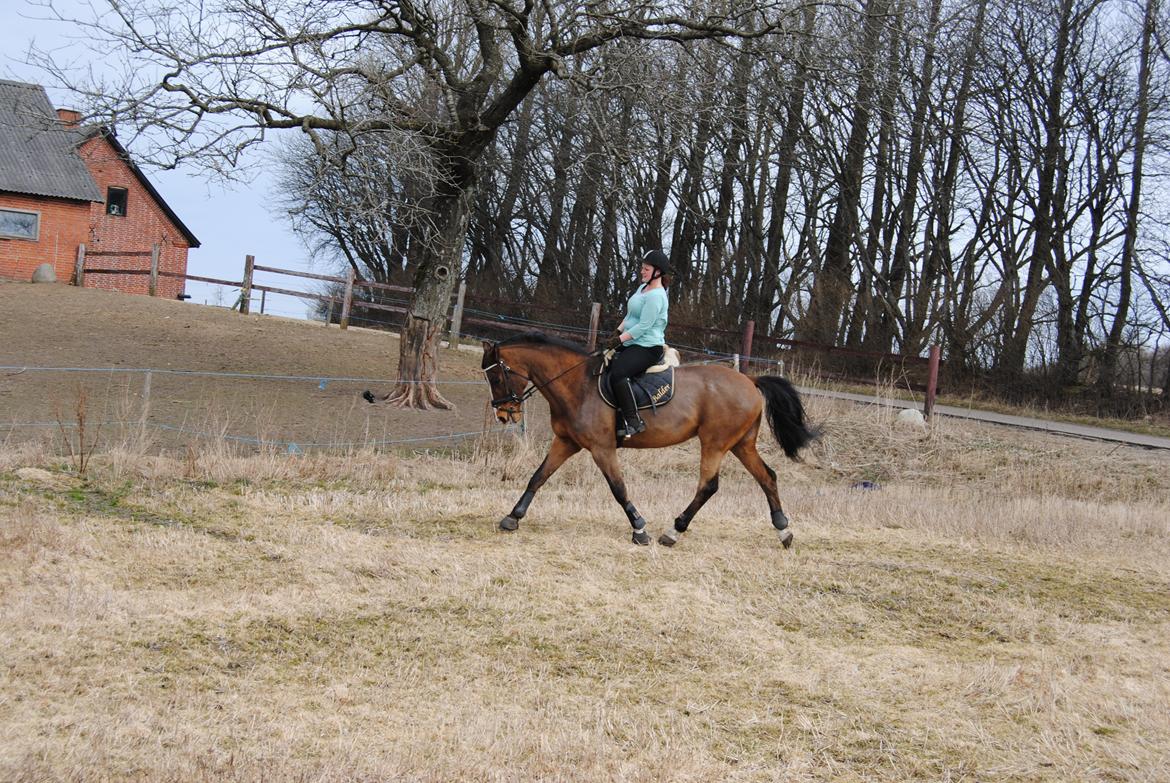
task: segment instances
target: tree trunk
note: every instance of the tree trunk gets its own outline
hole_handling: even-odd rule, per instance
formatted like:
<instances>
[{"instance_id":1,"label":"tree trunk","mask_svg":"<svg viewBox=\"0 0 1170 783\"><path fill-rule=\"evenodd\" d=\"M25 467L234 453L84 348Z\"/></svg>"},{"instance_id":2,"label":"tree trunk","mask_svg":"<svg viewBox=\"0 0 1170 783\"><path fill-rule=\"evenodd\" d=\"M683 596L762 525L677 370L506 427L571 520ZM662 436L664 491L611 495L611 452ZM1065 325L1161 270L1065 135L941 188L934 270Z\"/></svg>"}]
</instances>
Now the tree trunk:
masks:
<instances>
[{"instance_id":1,"label":"tree trunk","mask_svg":"<svg viewBox=\"0 0 1170 783\"><path fill-rule=\"evenodd\" d=\"M694 253L697 246L705 212L700 199L703 189L703 177L713 131L713 119L710 115L713 96L714 80L705 87L699 104L702 108L695 123L695 138L687 160L682 187L678 197L677 213L670 257L676 276L685 285L689 285L693 297L700 286L694 271L695 262Z\"/></svg>"},{"instance_id":2,"label":"tree trunk","mask_svg":"<svg viewBox=\"0 0 1170 783\"><path fill-rule=\"evenodd\" d=\"M431 212L433 221L429 227L429 236L414 278L414 298L401 334L397 386L384 399L396 407L427 409L451 409L455 406L443 397L437 387L438 351L441 335L445 327L452 294L459 276L460 264L474 193L474 182L469 177L461 190L437 199Z\"/></svg>"},{"instance_id":3,"label":"tree trunk","mask_svg":"<svg viewBox=\"0 0 1170 783\"><path fill-rule=\"evenodd\" d=\"M743 200L742 188L736 188L737 175L742 176L743 165L742 152L745 145L747 116L747 89L750 82L752 55L750 47L746 43L733 68L730 92L724 123L730 127L729 137L722 152L722 163L714 213L708 245L706 271L697 298L705 318L713 322L726 300L719 287L732 277L733 270L729 269L726 257L727 241L733 206Z\"/></svg>"},{"instance_id":4,"label":"tree trunk","mask_svg":"<svg viewBox=\"0 0 1170 783\"><path fill-rule=\"evenodd\" d=\"M866 142L868 138L882 30L887 22L890 0L874 0L866 8L861 54L861 71L854 101L854 113L844 160L838 180L838 191L831 225L825 245L824 262L814 282L808 308L797 329L798 338L824 344L835 344L845 308L852 292L852 266L850 250L855 240L865 165Z\"/></svg>"},{"instance_id":5,"label":"tree trunk","mask_svg":"<svg viewBox=\"0 0 1170 783\"><path fill-rule=\"evenodd\" d=\"M864 248L861 254L860 276L857 300L850 316L845 344L852 348L860 348L878 319L874 293L875 285L879 285L889 276L889 258L888 247L883 247L883 227L887 225L886 217L890 195L893 164L891 147L894 128L895 99L899 81L898 58L902 35L903 13L899 10L893 15L887 51L886 77L878 108L879 125L877 147L874 163L873 188Z\"/></svg>"},{"instance_id":6,"label":"tree trunk","mask_svg":"<svg viewBox=\"0 0 1170 783\"><path fill-rule=\"evenodd\" d=\"M879 300L880 306L874 313L873 334L867 336L866 343L870 350L889 351L897 329L903 326L902 345L906 342L904 323L910 314L902 312L898 305L911 263L911 236L915 227L919 182L923 174L924 164L925 125L933 87L936 46L941 8L941 0L932 0L924 49L921 72L910 129L910 141L904 187L896 219L897 235L888 274L884 277Z\"/></svg>"},{"instance_id":7,"label":"tree trunk","mask_svg":"<svg viewBox=\"0 0 1170 783\"><path fill-rule=\"evenodd\" d=\"M988 0L979 0L963 60L959 87L956 94L952 123L945 139L946 159L941 182L931 203L933 231L928 233L928 248L927 257L934 266L942 270L946 280L952 284L942 329L947 339L948 365L964 373L971 371L970 352L971 336L969 311L973 285L966 285L965 275L970 273L974 265L975 245L970 243L970 252L961 255L965 263L956 275L951 249L956 196L961 158L965 145L967 107L971 97L977 57L982 45L984 24ZM916 323L907 327L907 336L915 340L924 326ZM990 208L991 200L985 193L979 226Z\"/></svg>"},{"instance_id":8,"label":"tree trunk","mask_svg":"<svg viewBox=\"0 0 1170 783\"><path fill-rule=\"evenodd\" d=\"M1022 375L1025 365L1028 342L1033 332L1035 315L1044 287L1043 273L1053 265L1054 243L1061 241L1057 224L1062 219L1055 212L1061 194L1058 188L1064 162L1064 121L1062 104L1068 65L1074 0L1062 0L1061 5L1051 83L1046 93L1044 129L1045 142L1038 174L1038 197L1033 217L1035 238L1022 300L1014 328L1007 340L1000 358L999 374L1010 380Z\"/></svg>"},{"instance_id":9,"label":"tree trunk","mask_svg":"<svg viewBox=\"0 0 1170 783\"><path fill-rule=\"evenodd\" d=\"M789 294L780 292L780 260L785 251L784 223L788 216L788 202L793 172L796 165L796 148L801 137L804 118L804 109L818 5L810 3L803 8L800 44L785 106L783 126L777 152L777 172L772 194L772 207L768 225L763 276L759 298L760 307L754 316L760 325L770 324L775 301L779 298L787 302ZM777 328L781 328L787 315L786 310L782 310L777 319Z\"/></svg>"},{"instance_id":10,"label":"tree trunk","mask_svg":"<svg viewBox=\"0 0 1170 783\"><path fill-rule=\"evenodd\" d=\"M1112 392L1123 334L1129 312L1136 241L1138 228L1146 136L1145 132L1149 109L1151 43L1157 18L1158 0L1147 0L1144 14L1142 40L1139 61L1138 109L1134 132L1134 151L1130 198L1127 206L1125 235L1121 260L1119 301L1117 310L1106 341L1098 377L1098 389L1104 393Z\"/></svg>"},{"instance_id":11,"label":"tree trunk","mask_svg":"<svg viewBox=\"0 0 1170 783\"><path fill-rule=\"evenodd\" d=\"M571 287L562 284L565 279L563 239L566 205L570 189L569 177L573 154L573 144L576 137L576 128L570 120L566 119L562 121L560 138L553 161L553 179L549 200L550 211L544 238L544 247L534 291L534 300L543 304L555 304L563 300L566 293Z\"/></svg>"}]
</instances>

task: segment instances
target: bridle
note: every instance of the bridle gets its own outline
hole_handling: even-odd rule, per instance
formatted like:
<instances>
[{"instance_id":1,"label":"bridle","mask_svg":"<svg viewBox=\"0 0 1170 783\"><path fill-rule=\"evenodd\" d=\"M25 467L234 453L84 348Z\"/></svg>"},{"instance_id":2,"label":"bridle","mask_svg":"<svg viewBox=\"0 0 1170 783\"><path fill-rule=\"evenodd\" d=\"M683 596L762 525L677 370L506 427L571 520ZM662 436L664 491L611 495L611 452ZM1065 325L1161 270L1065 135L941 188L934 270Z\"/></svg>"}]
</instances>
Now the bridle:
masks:
<instances>
[{"instance_id":1,"label":"bridle","mask_svg":"<svg viewBox=\"0 0 1170 783\"><path fill-rule=\"evenodd\" d=\"M547 381L540 383L508 366L499 355L499 349L498 344L494 346L496 362L482 369L490 385L492 380L488 375L489 371L498 367L502 372L505 396L491 399L491 407L498 410L504 405L511 403L521 404L538 392L569 372L584 364L603 351L595 351L589 354L583 359ZM523 380L526 385L519 394L514 390L511 381L513 375Z\"/></svg>"},{"instance_id":2,"label":"bridle","mask_svg":"<svg viewBox=\"0 0 1170 783\"><path fill-rule=\"evenodd\" d=\"M538 391L540 387L530 378L512 369L500 358L497 350L496 357L498 361L483 369L485 376L491 385L491 380L487 373L498 366L502 373L506 396L491 399L492 408L499 410L503 405L510 403L521 404ZM526 385L522 393L518 394L512 389L511 379L513 375L523 379Z\"/></svg>"}]
</instances>

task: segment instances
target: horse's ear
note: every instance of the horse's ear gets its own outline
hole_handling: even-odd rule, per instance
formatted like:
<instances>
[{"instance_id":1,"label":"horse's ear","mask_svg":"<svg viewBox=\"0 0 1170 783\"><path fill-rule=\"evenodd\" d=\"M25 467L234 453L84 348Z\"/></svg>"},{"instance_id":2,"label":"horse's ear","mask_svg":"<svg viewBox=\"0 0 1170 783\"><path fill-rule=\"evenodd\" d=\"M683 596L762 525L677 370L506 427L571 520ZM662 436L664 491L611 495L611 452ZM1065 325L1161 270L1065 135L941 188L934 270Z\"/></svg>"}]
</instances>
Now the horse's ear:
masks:
<instances>
[{"instance_id":1,"label":"horse's ear","mask_svg":"<svg viewBox=\"0 0 1170 783\"><path fill-rule=\"evenodd\" d=\"M482 345L485 352L490 351L494 344L491 342L486 340L482 340Z\"/></svg>"}]
</instances>

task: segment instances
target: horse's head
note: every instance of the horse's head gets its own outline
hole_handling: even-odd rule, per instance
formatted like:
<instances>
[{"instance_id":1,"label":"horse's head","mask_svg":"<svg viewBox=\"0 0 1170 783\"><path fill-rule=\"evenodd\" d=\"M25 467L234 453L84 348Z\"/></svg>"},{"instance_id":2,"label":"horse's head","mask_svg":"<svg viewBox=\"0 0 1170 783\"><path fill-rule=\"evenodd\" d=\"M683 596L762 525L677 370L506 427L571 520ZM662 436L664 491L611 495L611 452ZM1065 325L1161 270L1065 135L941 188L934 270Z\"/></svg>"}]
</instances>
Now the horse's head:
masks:
<instances>
[{"instance_id":1,"label":"horse's head","mask_svg":"<svg viewBox=\"0 0 1170 783\"><path fill-rule=\"evenodd\" d=\"M481 367L490 386L492 398L491 404L495 411L497 420L504 424L521 422L523 415L522 405L524 398L523 394L529 383L529 378L525 375L518 373L504 361L497 343L483 341L484 352Z\"/></svg>"}]
</instances>

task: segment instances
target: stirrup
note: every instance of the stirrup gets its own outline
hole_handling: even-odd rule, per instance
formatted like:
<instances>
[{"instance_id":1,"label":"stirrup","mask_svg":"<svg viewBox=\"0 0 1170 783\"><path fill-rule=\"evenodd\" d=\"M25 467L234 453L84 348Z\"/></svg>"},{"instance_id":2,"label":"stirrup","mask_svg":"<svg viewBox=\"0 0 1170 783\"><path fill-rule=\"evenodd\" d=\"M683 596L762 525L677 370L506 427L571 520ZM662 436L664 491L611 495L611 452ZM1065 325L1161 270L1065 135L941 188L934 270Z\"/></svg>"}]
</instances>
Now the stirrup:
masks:
<instances>
[{"instance_id":1,"label":"stirrup","mask_svg":"<svg viewBox=\"0 0 1170 783\"><path fill-rule=\"evenodd\" d=\"M648 427L641 418L636 416L633 422L625 422L624 426L619 428L616 433L619 438L625 439L644 432Z\"/></svg>"}]
</instances>

